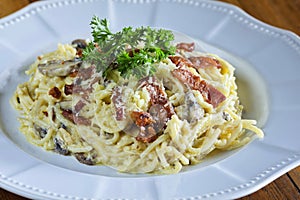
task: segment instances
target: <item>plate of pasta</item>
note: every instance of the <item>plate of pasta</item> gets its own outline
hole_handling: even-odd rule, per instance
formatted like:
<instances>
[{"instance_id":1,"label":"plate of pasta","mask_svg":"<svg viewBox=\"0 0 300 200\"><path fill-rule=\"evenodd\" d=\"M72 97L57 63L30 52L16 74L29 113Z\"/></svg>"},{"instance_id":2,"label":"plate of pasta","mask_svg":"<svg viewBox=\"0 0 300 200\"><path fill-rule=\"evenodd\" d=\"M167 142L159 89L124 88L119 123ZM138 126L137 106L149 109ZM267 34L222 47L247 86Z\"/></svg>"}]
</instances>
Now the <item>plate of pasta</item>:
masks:
<instances>
[{"instance_id":1,"label":"plate of pasta","mask_svg":"<svg viewBox=\"0 0 300 200\"><path fill-rule=\"evenodd\" d=\"M38 199L189 199L229 199L243 196L259 189L287 171L300 164L300 156L297 116L299 105L299 95L294 92L299 90L299 70L295 64L300 61L300 38L289 32L275 28L255 20L237 8L223 3L210 1L108 1L56 0L35 3L0 21L0 53L5 56L1 62L0 101L1 152L0 179L1 187L26 197ZM202 22L200 27L194 25L204 16L210 20ZM239 34L248 34L250 39L246 41ZM175 11L166 15L165 9ZM22 29L23 37L17 36ZM279 70L284 63L285 71Z\"/></svg>"}]
</instances>

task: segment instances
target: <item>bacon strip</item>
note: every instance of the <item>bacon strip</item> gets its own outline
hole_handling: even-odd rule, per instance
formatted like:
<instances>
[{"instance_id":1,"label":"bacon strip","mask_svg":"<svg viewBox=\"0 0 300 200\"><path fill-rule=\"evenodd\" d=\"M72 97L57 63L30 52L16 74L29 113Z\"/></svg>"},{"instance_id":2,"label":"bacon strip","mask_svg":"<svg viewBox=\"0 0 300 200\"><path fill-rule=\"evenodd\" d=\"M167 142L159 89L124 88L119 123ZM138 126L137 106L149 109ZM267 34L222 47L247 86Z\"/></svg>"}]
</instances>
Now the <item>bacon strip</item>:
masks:
<instances>
[{"instance_id":1,"label":"bacon strip","mask_svg":"<svg viewBox=\"0 0 300 200\"><path fill-rule=\"evenodd\" d=\"M157 137L157 132L154 128L155 121L153 120L151 115L147 112L141 111L133 111L131 114L131 116L135 122L135 124L141 129L136 137L136 140L139 141L146 143L149 143L154 141Z\"/></svg>"},{"instance_id":2,"label":"bacon strip","mask_svg":"<svg viewBox=\"0 0 300 200\"><path fill-rule=\"evenodd\" d=\"M89 97L89 95L93 90L93 84L97 83L100 79L100 77L96 77L94 78L89 80L89 82L85 85L80 84L82 83L73 83L69 85L65 83L64 90L65 95L79 94L81 97L87 101L88 101Z\"/></svg>"},{"instance_id":3,"label":"bacon strip","mask_svg":"<svg viewBox=\"0 0 300 200\"><path fill-rule=\"evenodd\" d=\"M192 62L185 58L181 56L170 56L168 57L176 66L181 67L185 66L189 67L193 67L194 69L194 66Z\"/></svg>"},{"instance_id":4,"label":"bacon strip","mask_svg":"<svg viewBox=\"0 0 300 200\"><path fill-rule=\"evenodd\" d=\"M112 94L111 99L115 108L116 112L116 120L120 121L125 119L125 107L124 102L122 98L122 88L117 86L117 87L114 88Z\"/></svg>"},{"instance_id":5,"label":"bacon strip","mask_svg":"<svg viewBox=\"0 0 300 200\"><path fill-rule=\"evenodd\" d=\"M88 119L81 116L78 116L70 110L66 110L62 109L62 114L65 118L69 120L75 124L84 125L88 126L91 125L91 121Z\"/></svg>"},{"instance_id":6,"label":"bacon strip","mask_svg":"<svg viewBox=\"0 0 300 200\"><path fill-rule=\"evenodd\" d=\"M155 77L151 76L152 77L146 77L140 80L140 88L145 86L150 95L150 99L151 105L153 105L157 104L161 105L165 108L168 113L168 118L172 118L171 117L174 113L174 109L172 105L169 102L166 94L161 86L160 86Z\"/></svg>"},{"instance_id":7,"label":"bacon strip","mask_svg":"<svg viewBox=\"0 0 300 200\"><path fill-rule=\"evenodd\" d=\"M185 51L190 52L194 51L195 47L195 44L193 43L179 43L176 45L176 49L178 50L182 50Z\"/></svg>"},{"instance_id":8,"label":"bacon strip","mask_svg":"<svg viewBox=\"0 0 300 200\"><path fill-rule=\"evenodd\" d=\"M93 89L92 85L91 85L86 88L85 89L82 85L78 85L73 83L69 85L65 84L64 89L65 96L66 95L70 95L77 94L81 96L84 100L89 101L88 98L89 100L89 95L92 91Z\"/></svg>"},{"instance_id":9,"label":"bacon strip","mask_svg":"<svg viewBox=\"0 0 300 200\"><path fill-rule=\"evenodd\" d=\"M152 126L149 126L144 129L141 129L141 130L138 136L136 136L136 140L139 141L146 143L150 143L156 140L157 138L158 137L156 132Z\"/></svg>"},{"instance_id":10,"label":"bacon strip","mask_svg":"<svg viewBox=\"0 0 300 200\"><path fill-rule=\"evenodd\" d=\"M151 124L155 122L152 118L150 114L148 112L140 111L133 111L131 114L132 119L134 120L137 126L146 126Z\"/></svg>"},{"instance_id":11,"label":"bacon strip","mask_svg":"<svg viewBox=\"0 0 300 200\"><path fill-rule=\"evenodd\" d=\"M92 75L96 73L96 67L93 65L89 66L91 67L85 68L80 68L80 70L78 70L78 72L77 77L82 80L86 80L92 77Z\"/></svg>"},{"instance_id":12,"label":"bacon strip","mask_svg":"<svg viewBox=\"0 0 300 200\"><path fill-rule=\"evenodd\" d=\"M198 90L202 95L206 102L210 103L215 108L227 98L219 91L211 85L207 83L203 80L201 80L199 76L195 75L190 71L188 69L180 68L172 71L172 75L176 78L181 82L189 87L194 90Z\"/></svg>"},{"instance_id":13,"label":"bacon strip","mask_svg":"<svg viewBox=\"0 0 300 200\"><path fill-rule=\"evenodd\" d=\"M211 85L207 83L203 80L201 82L201 93L204 98L208 103L212 104L214 108L215 108L227 98L221 93L221 92Z\"/></svg>"},{"instance_id":14,"label":"bacon strip","mask_svg":"<svg viewBox=\"0 0 300 200\"><path fill-rule=\"evenodd\" d=\"M198 70L199 68L216 67L220 69L221 67L222 69L222 66L219 61L219 60L216 59L211 57L205 56L200 56L196 57L189 57L188 60L193 64L193 68L197 69Z\"/></svg>"},{"instance_id":15,"label":"bacon strip","mask_svg":"<svg viewBox=\"0 0 300 200\"><path fill-rule=\"evenodd\" d=\"M208 56L204 56L190 57L188 59L184 57L180 56L169 56L169 58L176 66L181 67L185 66L194 68L198 70L201 68L216 67L221 70L222 66L219 60L216 59Z\"/></svg>"},{"instance_id":16,"label":"bacon strip","mask_svg":"<svg viewBox=\"0 0 300 200\"><path fill-rule=\"evenodd\" d=\"M174 113L173 107L168 100L167 96L161 85L157 82L156 78L151 76L152 77L146 77L140 80L139 88L145 87L150 95L150 102L151 104L148 112L142 111L134 111L131 113L131 117L135 122L135 124L141 129L136 137L136 140L146 143L152 142L158 137L158 133L163 129L167 122L171 117Z\"/></svg>"},{"instance_id":17,"label":"bacon strip","mask_svg":"<svg viewBox=\"0 0 300 200\"><path fill-rule=\"evenodd\" d=\"M74 107L74 111L75 113L79 113L82 108L87 104L81 100L79 100Z\"/></svg>"}]
</instances>

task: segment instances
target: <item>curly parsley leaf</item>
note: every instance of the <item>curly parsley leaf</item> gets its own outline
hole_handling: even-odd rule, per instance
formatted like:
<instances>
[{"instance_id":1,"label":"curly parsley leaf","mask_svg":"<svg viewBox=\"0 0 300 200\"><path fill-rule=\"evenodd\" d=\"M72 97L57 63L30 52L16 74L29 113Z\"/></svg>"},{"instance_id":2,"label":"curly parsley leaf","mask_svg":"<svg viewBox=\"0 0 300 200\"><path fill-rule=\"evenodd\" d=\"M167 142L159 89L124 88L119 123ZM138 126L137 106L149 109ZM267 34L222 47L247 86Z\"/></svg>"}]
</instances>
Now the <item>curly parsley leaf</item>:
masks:
<instances>
[{"instance_id":1,"label":"curly parsley leaf","mask_svg":"<svg viewBox=\"0 0 300 200\"><path fill-rule=\"evenodd\" d=\"M155 71L155 64L175 53L176 48L170 42L174 40L174 36L171 31L162 29L153 29L149 27L141 27L134 29L131 27L124 27L121 31L114 33L110 32L108 20L104 19L100 20L97 16L94 16L90 24L92 29L93 42L91 42L83 52L83 59L96 65L98 71L103 73L103 76L107 76L110 71L114 70L118 70L123 78L128 78L131 74L141 79L141 77L153 74Z\"/></svg>"}]
</instances>

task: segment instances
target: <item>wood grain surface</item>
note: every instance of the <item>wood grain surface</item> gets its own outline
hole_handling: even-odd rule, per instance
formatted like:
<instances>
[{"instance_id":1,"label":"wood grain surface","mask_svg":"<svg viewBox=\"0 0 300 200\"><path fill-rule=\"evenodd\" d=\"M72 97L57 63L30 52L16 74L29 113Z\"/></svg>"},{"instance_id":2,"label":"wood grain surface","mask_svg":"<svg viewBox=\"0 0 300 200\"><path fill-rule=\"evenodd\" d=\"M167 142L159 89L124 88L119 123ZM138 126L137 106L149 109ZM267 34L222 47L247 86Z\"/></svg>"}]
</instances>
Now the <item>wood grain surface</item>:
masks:
<instances>
[{"instance_id":1,"label":"wood grain surface","mask_svg":"<svg viewBox=\"0 0 300 200\"><path fill-rule=\"evenodd\" d=\"M299 35L300 35L300 0L221 0L223 1L238 6L249 14L258 19L271 25L284 29L289 30ZM300 167L298 167L285 174L261 189L252 194L239 199L240 200L295 200L300 199ZM4 17L12 13L37 0L0 0L0 18ZM17 195L0 188L0 200L26 200L26 198Z\"/></svg>"}]
</instances>

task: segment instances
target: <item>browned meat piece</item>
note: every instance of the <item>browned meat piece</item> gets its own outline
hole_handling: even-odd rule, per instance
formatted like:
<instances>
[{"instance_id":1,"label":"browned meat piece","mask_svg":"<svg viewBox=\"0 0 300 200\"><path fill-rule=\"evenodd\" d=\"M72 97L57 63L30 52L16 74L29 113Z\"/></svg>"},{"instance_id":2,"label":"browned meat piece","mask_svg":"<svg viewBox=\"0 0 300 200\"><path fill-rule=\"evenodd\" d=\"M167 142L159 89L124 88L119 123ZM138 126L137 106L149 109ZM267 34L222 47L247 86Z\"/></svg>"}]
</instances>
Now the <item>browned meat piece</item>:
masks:
<instances>
[{"instance_id":1,"label":"browned meat piece","mask_svg":"<svg viewBox=\"0 0 300 200\"><path fill-rule=\"evenodd\" d=\"M222 68L222 66L220 62L216 59L211 57L205 56L200 56L196 57L192 57L188 58L191 63L192 63L194 68L198 70L199 68L203 68L212 67Z\"/></svg>"},{"instance_id":2,"label":"browned meat piece","mask_svg":"<svg viewBox=\"0 0 300 200\"><path fill-rule=\"evenodd\" d=\"M192 72L187 69L181 68L180 68L172 71L172 75L176 78L182 83L188 86L192 89L194 90L198 90L199 89L201 80L199 76L194 75Z\"/></svg>"},{"instance_id":3,"label":"browned meat piece","mask_svg":"<svg viewBox=\"0 0 300 200\"><path fill-rule=\"evenodd\" d=\"M79 100L74 107L74 112L76 113L80 112L80 110L87 104L81 100Z\"/></svg>"},{"instance_id":4,"label":"browned meat piece","mask_svg":"<svg viewBox=\"0 0 300 200\"><path fill-rule=\"evenodd\" d=\"M163 89L157 81L156 78L151 76L152 77L146 77L140 80L140 86L138 87L146 87L147 90L150 94L150 99L151 105L153 105L158 104L163 106L168 113L167 117L170 118L174 113L174 108L168 100L167 95Z\"/></svg>"},{"instance_id":5,"label":"browned meat piece","mask_svg":"<svg viewBox=\"0 0 300 200\"><path fill-rule=\"evenodd\" d=\"M131 114L131 118L135 121L136 125L141 127L142 126L147 126L155 122L152 118L150 114L150 113L142 111L133 111Z\"/></svg>"},{"instance_id":6,"label":"browned meat piece","mask_svg":"<svg viewBox=\"0 0 300 200\"><path fill-rule=\"evenodd\" d=\"M118 86L114 88L112 94L111 99L113 103L116 113L116 120L120 121L125 119L126 118L125 113L125 107L124 102L122 96L122 87L118 87Z\"/></svg>"},{"instance_id":7,"label":"browned meat piece","mask_svg":"<svg viewBox=\"0 0 300 200\"><path fill-rule=\"evenodd\" d=\"M65 84L64 88L64 92L66 95L79 94L85 94L90 90L87 90L91 88L85 89L80 85L78 85L73 83L69 85Z\"/></svg>"},{"instance_id":8,"label":"browned meat piece","mask_svg":"<svg viewBox=\"0 0 300 200\"><path fill-rule=\"evenodd\" d=\"M142 127L141 130L138 135L137 137L136 135L136 140L139 141L146 143L150 143L157 139L157 134L153 127L151 126L147 126L147 127L143 129Z\"/></svg>"},{"instance_id":9,"label":"browned meat piece","mask_svg":"<svg viewBox=\"0 0 300 200\"><path fill-rule=\"evenodd\" d=\"M78 94L84 99L88 101L90 92L92 92L93 88L92 85L97 82L96 77L93 81L93 83L90 83L86 88L82 85L74 84L73 83L69 85L66 84L64 87L64 93L67 95Z\"/></svg>"},{"instance_id":10,"label":"browned meat piece","mask_svg":"<svg viewBox=\"0 0 300 200\"><path fill-rule=\"evenodd\" d=\"M200 92L204 98L208 103L212 104L214 108L215 108L227 98L221 93L221 92L211 85L207 83L203 80L201 82L201 87Z\"/></svg>"},{"instance_id":11,"label":"browned meat piece","mask_svg":"<svg viewBox=\"0 0 300 200\"><path fill-rule=\"evenodd\" d=\"M50 95L54 98L59 99L60 99L61 95L61 91L56 87L54 87L50 89L48 93Z\"/></svg>"},{"instance_id":12,"label":"browned meat piece","mask_svg":"<svg viewBox=\"0 0 300 200\"><path fill-rule=\"evenodd\" d=\"M138 135L135 137L137 141L142 141L140 142L148 143L153 142L157 137L157 132L154 128L155 122L150 114L150 113L143 111L134 111L131 113L131 117L135 123L135 124L139 129Z\"/></svg>"},{"instance_id":13,"label":"browned meat piece","mask_svg":"<svg viewBox=\"0 0 300 200\"><path fill-rule=\"evenodd\" d=\"M192 62L185 58L181 56L169 56L169 58L176 66L181 67L185 66L190 67L194 67Z\"/></svg>"},{"instance_id":14,"label":"browned meat piece","mask_svg":"<svg viewBox=\"0 0 300 200\"><path fill-rule=\"evenodd\" d=\"M180 68L181 69L176 69L172 71L172 75L176 78L181 82L189 87L194 90L198 90L202 95L206 102L212 104L214 108L218 106L221 102L223 102L226 98L223 94L211 85L207 83L203 80L201 80L199 76L195 75L190 71L188 69Z\"/></svg>"},{"instance_id":15,"label":"browned meat piece","mask_svg":"<svg viewBox=\"0 0 300 200\"><path fill-rule=\"evenodd\" d=\"M181 50L185 51L190 52L194 51L195 47L195 43L178 43L176 46L177 50Z\"/></svg>"},{"instance_id":16,"label":"browned meat piece","mask_svg":"<svg viewBox=\"0 0 300 200\"><path fill-rule=\"evenodd\" d=\"M93 65L89 66L91 67L85 68L80 68L78 71L77 77L81 80L86 80L92 77L92 75L96 73L96 67Z\"/></svg>"},{"instance_id":17,"label":"browned meat piece","mask_svg":"<svg viewBox=\"0 0 300 200\"><path fill-rule=\"evenodd\" d=\"M135 123L140 129L139 133L136 137L137 140L143 142L153 142L158 136L158 135L165 126L167 121L169 120L174 113L173 107L169 101L165 92L161 86L156 79L157 78L150 76L152 77L145 77L139 81L139 88L146 88L150 95L150 102L151 104L149 109L147 112L143 111L134 111L131 113L131 117Z\"/></svg>"},{"instance_id":18,"label":"browned meat piece","mask_svg":"<svg viewBox=\"0 0 300 200\"><path fill-rule=\"evenodd\" d=\"M70 110L63 110L62 108L62 115L67 119L75 124L84 125L88 126L91 125L91 121L88 119L81 116L78 116Z\"/></svg>"},{"instance_id":19,"label":"browned meat piece","mask_svg":"<svg viewBox=\"0 0 300 200\"><path fill-rule=\"evenodd\" d=\"M64 93L67 95L71 95L73 93L73 89L74 85L73 84L69 85L65 84L64 89Z\"/></svg>"}]
</instances>

